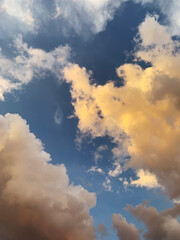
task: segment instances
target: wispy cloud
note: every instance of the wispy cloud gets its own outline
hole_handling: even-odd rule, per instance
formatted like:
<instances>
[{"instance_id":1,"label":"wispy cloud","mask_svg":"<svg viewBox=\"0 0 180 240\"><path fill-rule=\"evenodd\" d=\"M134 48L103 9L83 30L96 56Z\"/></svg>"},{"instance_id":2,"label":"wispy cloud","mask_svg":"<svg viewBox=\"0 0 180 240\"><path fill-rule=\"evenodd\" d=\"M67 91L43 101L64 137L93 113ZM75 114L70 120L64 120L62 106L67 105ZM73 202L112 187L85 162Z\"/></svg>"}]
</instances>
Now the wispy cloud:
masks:
<instances>
[{"instance_id":1,"label":"wispy cloud","mask_svg":"<svg viewBox=\"0 0 180 240\"><path fill-rule=\"evenodd\" d=\"M94 173L105 174L103 170L97 166L93 166L86 172L90 173Z\"/></svg>"},{"instance_id":2,"label":"wispy cloud","mask_svg":"<svg viewBox=\"0 0 180 240\"><path fill-rule=\"evenodd\" d=\"M103 184L104 189L109 192L113 191L112 190L111 181L108 177L106 177L105 182Z\"/></svg>"},{"instance_id":3,"label":"wispy cloud","mask_svg":"<svg viewBox=\"0 0 180 240\"><path fill-rule=\"evenodd\" d=\"M122 172L122 170L121 165L117 162L116 162L112 165L116 168L113 170L109 170L108 174L110 178L111 177L115 177L119 176Z\"/></svg>"},{"instance_id":4,"label":"wispy cloud","mask_svg":"<svg viewBox=\"0 0 180 240\"><path fill-rule=\"evenodd\" d=\"M7 57L3 54L1 50L0 55L0 99L4 101L4 96L6 93L10 93L14 90L20 89L34 79L38 79L42 78L46 75L48 71L55 75L57 79L61 79L62 75L61 73L62 67L66 66L70 51L69 46L60 46L52 51L50 52L46 52L41 49L37 49L30 47L22 40L22 36L20 34L14 41L13 47L13 51L16 51L16 56L12 59Z\"/></svg>"},{"instance_id":5,"label":"wispy cloud","mask_svg":"<svg viewBox=\"0 0 180 240\"><path fill-rule=\"evenodd\" d=\"M60 125L62 123L63 119L63 112L60 106L58 106L54 115L54 120L56 124Z\"/></svg>"}]
</instances>

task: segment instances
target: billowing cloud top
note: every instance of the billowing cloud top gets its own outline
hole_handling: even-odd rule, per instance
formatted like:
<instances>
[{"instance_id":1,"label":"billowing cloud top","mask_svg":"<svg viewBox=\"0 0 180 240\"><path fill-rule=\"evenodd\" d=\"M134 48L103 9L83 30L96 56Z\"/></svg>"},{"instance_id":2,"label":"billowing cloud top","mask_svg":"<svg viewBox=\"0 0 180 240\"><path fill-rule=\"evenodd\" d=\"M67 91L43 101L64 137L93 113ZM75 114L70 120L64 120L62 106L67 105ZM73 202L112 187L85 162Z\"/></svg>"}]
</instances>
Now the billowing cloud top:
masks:
<instances>
[{"instance_id":1,"label":"billowing cloud top","mask_svg":"<svg viewBox=\"0 0 180 240\"><path fill-rule=\"evenodd\" d=\"M48 239L55 240L60 239L65 240L69 239L82 240L86 239L91 240L95 239L95 235L92 218L89 215L89 208L95 206L96 200L95 194L90 193L80 186L75 186L69 183L69 179L64 165L52 165L50 155L44 151L41 141L36 138L34 134L30 133L29 128L25 121L18 115L8 114L4 116L0 115L0 163L1 167L0 172L0 208L1 212L0 219L1 231L0 231L2 239L22 240L35 239L41 240Z\"/></svg>"}]
</instances>

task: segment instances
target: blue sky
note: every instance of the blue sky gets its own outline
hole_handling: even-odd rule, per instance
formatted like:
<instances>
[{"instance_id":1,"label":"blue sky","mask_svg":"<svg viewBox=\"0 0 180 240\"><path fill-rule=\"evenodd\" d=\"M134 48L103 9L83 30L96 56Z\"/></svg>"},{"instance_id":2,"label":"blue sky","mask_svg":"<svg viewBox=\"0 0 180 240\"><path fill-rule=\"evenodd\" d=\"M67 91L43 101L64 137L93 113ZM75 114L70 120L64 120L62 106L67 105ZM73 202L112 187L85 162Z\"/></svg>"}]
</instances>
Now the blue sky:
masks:
<instances>
[{"instance_id":1,"label":"blue sky","mask_svg":"<svg viewBox=\"0 0 180 240\"><path fill-rule=\"evenodd\" d=\"M0 218L0 236L5 240L26 240L30 239L55 240L92 240L96 239L113 240L157 240L178 240L180 235L178 218L179 214L180 190L179 186L180 174L180 154L179 150L180 134L179 94L180 82L179 61L180 5L178 0L171 1L141 0L137 1L87 0L69 1L59 0L48 1L0 0L0 7L0 130L1 134L0 147L0 162L2 167L0 181L0 210L4 209Z\"/></svg>"}]
</instances>

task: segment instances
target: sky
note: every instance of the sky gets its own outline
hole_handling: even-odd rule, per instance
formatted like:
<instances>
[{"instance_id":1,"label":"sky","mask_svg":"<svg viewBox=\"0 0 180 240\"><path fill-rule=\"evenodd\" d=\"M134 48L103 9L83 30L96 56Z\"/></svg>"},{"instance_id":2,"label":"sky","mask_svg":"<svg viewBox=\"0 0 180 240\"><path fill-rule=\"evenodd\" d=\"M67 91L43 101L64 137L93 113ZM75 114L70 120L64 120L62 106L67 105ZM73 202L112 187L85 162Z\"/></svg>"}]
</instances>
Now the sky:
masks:
<instances>
[{"instance_id":1,"label":"sky","mask_svg":"<svg viewBox=\"0 0 180 240\"><path fill-rule=\"evenodd\" d=\"M180 240L180 231L180 76L180 0L174 0L5 0L0 0L0 207L0 240Z\"/></svg>"}]
</instances>

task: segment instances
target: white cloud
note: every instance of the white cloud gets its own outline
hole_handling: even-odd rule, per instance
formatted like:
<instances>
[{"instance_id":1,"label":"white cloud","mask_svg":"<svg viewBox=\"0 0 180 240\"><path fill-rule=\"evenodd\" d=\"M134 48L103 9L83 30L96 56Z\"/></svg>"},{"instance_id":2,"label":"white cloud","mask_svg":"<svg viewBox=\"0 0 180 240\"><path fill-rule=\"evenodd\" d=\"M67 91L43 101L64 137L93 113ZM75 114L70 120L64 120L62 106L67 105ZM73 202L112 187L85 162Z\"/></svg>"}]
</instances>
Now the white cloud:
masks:
<instances>
[{"instance_id":1,"label":"white cloud","mask_svg":"<svg viewBox=\"0 0 180 240\"><path fill-rule=\"evenodd\" d=\"M4 227L0 229L0 234L5 235L5 239L17 239L21 240L28 239L47 239L56 240L60 238L63 240L69 239L82 240L86 239L91 240L95 240L95 231L93 225L93 220L89 213L89 209L96 205L96 197L94 193L90 193L81 186L75 186L69 183L69 179L64 165L52 165L50 155L46 153L40 140L36 138L34 134L30 133L27 123L19 115L8 114L4 116L0 115L0 167L0 207L1 211L0 220L0 225Z\"/></svg>"},{"instance_id":2,"label":"white cloud","mask_svg":"<svg viewBox=\"0 0 180 240\"><path fill-rule=\"evenodd\" d=\"M38 28L42 27L45 22L56 21L61 25L61 28L65 34L70 31L74 31L78 34L97 33L105 29L107 22L113 19L116 10L121 4L128 0L100 0L96 1L92 0L51 0L51 7L49 7L48 3L44 1L36 0L3 0L0 4L0 10L2 13L1 19L6 21L10 29L16 28L16 34L20 30L24 32L30 31L36 33ZM0 29L3 30L3 25L4 24L0 23Z\"/></svg>"},{"instance_id":3,"label":"white cloud","mask_svg":"<svg viewBox=\"0 0 180 240\"><path fill-rule=\"evenodd\" d=\"M111 182L109 178L107 176L106 179L104 183L103 182L103 187L104 187L106 191L111 192L112 190Z\"/></svg>"},{"instance_id":4,"label":"white cloud","mask_svg":"<svg viewBox=\"0 0 180 240\"><path fill-rule=\"evenodd\" d=\"M61 14L58 16L64 19L68 25L68 27L72 28L77 32L75 33L82 34L84 30L85 31L88 32L97 33L105 29L107 22L113 19L114 14L116 9L123 3L121 2L125 2L127 0L113 0L115 1L107 0L97 0L99 1L91 0L79 0L75 1L71 0L56 0L56 6L61 10Z\"/></svg>"},{"instance_id":5,"label":"white cloud","mask_svg":"<svg viewBox=\"0 0 180 240\"><path fill-rule=\"evenodd\" d=\"M31 47L24 43L20 34L14 41L13 51L14 49L16 52L16 56L12 59L8 58L2 54L2 50L0 53L0 99L4 101L4 96L6 93L10 93L14 90L21 89L23 85L26 85L35 78L42 78L49 70L53 74L60 80L62 75L61 70L65 65L69 56L70 48L67 46L60 46L50 52L46 52L40 49L35 49Z\"/></svg>"},{"instance_id":6,"label":"white cloud","mask_svg":"<svg viewBox=\"0 0 180 240\"><path fill-rule=\"evenodd\" d=\"M95 173L104 174L104 171L100 168L97 167L97 166L93 166L86 172L91 173Z\"/></svg>"},{"instance_id":7,"label":"white cloud","mask_svg":"<svg viewBox=\"0 0 180 240\"><path fill-rule=\"evenodd\" d=\"M172 1L166 0L134 0L135 2L139 2L143 4L152 3L153 6L159 8L159 9L166 17L168 21L168 25L167 26L169 30L169 32L173 35L179 35L180 33L180 1L178 0L170 0ZM159 34L158 31L157 34Z\"/></svg>"},{"instance_id":8,"label":"white cloud","mask_svg":"<svg viewBox=\"0 0 180 240\"><path fill-rule=\"evenodd\" d=\"M27 0L29 1L23 0L2 0L2 2L0 4L0 9L1 11L5 11L8 15L14 17L28 25L33 28L34 28L34 20L33 15L31 10L34 2L34 0Z\"/></svg>"},{"instance_id":9,"label":"white cloud","mask_svg":"<svg viewBox=\"0 0 180 240\"><path fill-rule=\"evenodd\" d=\"M122 172L122 170L121 165L117 162L116 162L112 165L116 168L113 170L109 170L108 174L110 178L111 177L115 177L119 176Z\"/></svg>"},{"instance_id":10,"label":"white cloud","mask_svg":"<svg viewBox=\"0 0 180 240\"><path fill-rule=\"evenodd\" d=\"M36 0L2 0L0 4L0 32L5 35L10 35L29 31L37 33L39 28L44 28L45 23L49 23L52 21L57 22L61 27L62 32L66 35L73 31L80 35L95 34L103 31L106 27L107 23L113 19L116 11L123 3L129 0L97 0L99 1L91 0L52 0L50 6L46 1ZM166 16L169 23L168 25L169 31L173 34L180 34L180 4L179 0L130 0L136 3L149 4L158 9Z\"/></svg>"}]
</instances>

